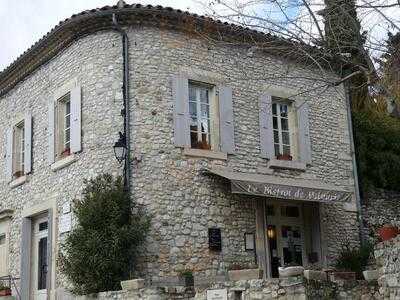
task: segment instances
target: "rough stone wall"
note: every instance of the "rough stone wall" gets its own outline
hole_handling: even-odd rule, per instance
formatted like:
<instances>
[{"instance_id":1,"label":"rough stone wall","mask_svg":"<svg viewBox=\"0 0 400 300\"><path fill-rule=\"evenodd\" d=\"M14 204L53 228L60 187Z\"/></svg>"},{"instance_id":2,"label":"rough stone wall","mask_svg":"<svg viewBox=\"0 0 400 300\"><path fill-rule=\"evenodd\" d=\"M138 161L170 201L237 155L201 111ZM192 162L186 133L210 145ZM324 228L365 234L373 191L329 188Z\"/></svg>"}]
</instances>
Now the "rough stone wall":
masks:
<instances>
[{"instance_id":1,"label":"rough stone wall","mask_svg":"<svg viewBox=\"0 0 400 300\"><path fill-rule=\"evenodd\" d=\"M380 292L384 297L384 299L400 299L400 263L399 259L400 253L400 236L399 236L387 241L379 243L375 246L375 250L374 253L380 276L378 280L380 287Z\"/></svg>"},{"instance_id":2,"label":"rough stone wall","mask_svg":"<svg viewBox=\"0 0 400 300\"><path fill-rule=\"evenodd\" d=\"M382 190L376 190L374 191L370 191L365 195L362 207L362 212L364 236L369 238L374 243L377 239L377 229L385 224L391 224L396 226L400 226L400 192L394 192Z\"/></svg>"},{"instance_id":3,"label":"rough stone wall","mask_svg":"<svg viewBox=\"0 0 400 300\"><path fill-rule=\"evenodd\" d=\"M11 275L18 277L20 272L21 214L23 209L51 200L55 200L60 214L62 204L80 196L83 186L83 180L105 172L120 174L119 166L114 157L112 146L122 125L122 120L119 113L121 108L122 99L121 88L121 70L122 66L120 40L119 34L107 32L95 34L79 40L16 86L13 90L0 99L0 126L1 130L0 139L0 171L0 189L1 193L0 210L7 209L15 210L11 222L9 256L9 267ZM48 138L47 134L48 120L48 102L53 99L54 90L76 77L82 88L82 152L77 154L78 160L70 165L55 172L51 171L48 161ZM24 184L15 188L10 187L4 173L5 168L4 149L4 132L7 127L11 126L17 115L31 111L33 119L33 137L32 141L33 165L33 171ZM60 280L60 271L56 271L56 280ZM62 240L65 235L58 235L58 241ZM57 256L58 246L53 256ZM56 212L57 224L59 216Z\"/></svg>"},{"instance_id":4,"label":"rough stone wall","mask_svg":"<svg viewBox=\"0 0 400 300\"><path fill-rule=\"evenodd\" d=\"M230 193L226 183L201 175L200 169L214 165L226 166L238 172L261 173L272 174L281 178L298 178L321 181L354 191L344 95L342 87L322 91L316 87L318 83L300 79L319 71L258 52L250 53L246 49L213 43L180 33L156 28L129 28L130 52L134 70L131 75L133 105L132 109L134 152L141 159L134 166L132 183L135 197L154 214L152 232L149 239L148 256L145 260L154 280L164 276L176 275L176 271L185 268L211 275L225 271L229 256L238 261L254 261L253 254L244 252L243 237L244 232L253 230L255 221L252 197L234 195ZM235 155L228 155L227 161L184 156L181 149L173 146L173 103L171 85L172 76L181 72L208 77L216 84L222 84L232 87L236 151ZM258 113L258 98L268 88L303 91L311 88L309 93L298 95L296 99L308 101L310 108L310 132L312 143L312 165L306 172L286 171L272 171L267 168L267 161L260 157ZM340 249L339 240L347 234L351 243L356 244L358 240L356 214L344 210L341 205L321 205L322 235L326 241L325 253L330 263ZM222 229L223 253L209 253L207 241L207 228L216 226Z\"/></svg>"}]
</instances>

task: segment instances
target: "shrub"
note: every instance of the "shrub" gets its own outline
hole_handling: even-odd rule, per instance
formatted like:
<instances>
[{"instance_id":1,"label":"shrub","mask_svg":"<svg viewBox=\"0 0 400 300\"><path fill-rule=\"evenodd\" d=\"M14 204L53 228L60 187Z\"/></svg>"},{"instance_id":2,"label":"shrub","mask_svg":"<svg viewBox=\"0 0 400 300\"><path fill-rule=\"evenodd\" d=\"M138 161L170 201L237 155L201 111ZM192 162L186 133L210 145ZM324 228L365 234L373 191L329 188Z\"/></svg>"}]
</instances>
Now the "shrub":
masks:
<instances>
[{"instance_id":1,"label":"shrub","mask_svg":"<svg viewBox=\"0 0 400 300\"><path fill-rule=\"evenodd\" d=\"M86 185L83 192L83 200L77 201L74 206L74 212L78 225L71 231L63 245L60 254L61 268L73 285L72 292L79 294L89 294L103 291L120 289L120 281L128 278L133 268L133 263L143 243L150 224L149 219L134 201L130 200L123 188L123 181L121 177L114 178L110 175L106 174L85 182Z\"/></svg>"},{"instance_id":2,"label":"shrub","mask_svg":"<svg viewBox=\"0 0 400 300\"><path fill-rule=\"evenodd\" d=\"M388 115L371 111L373 112L353 112L353 121L355 136L355 142L359 173L363 189L367 190L371 188L380 188L390 190L400 190L400 162L400 119L395 118Z\"/></svg>"},{"instance_id":3,"label":"shrub","mask_svg":"<svg viewBox=\"0 0 400 300\"><path fill-rule=\"evenodd\" d=\"M348 245L343 246L338 258L336 261L335 268L339 270L347 271L351 271L356 273L357 278L362 279L362 273L365 269L368 264L370 256L373 250L373 244L366 243L359 248L355 247L351 247Z\"/></svg>"}]
</instances>

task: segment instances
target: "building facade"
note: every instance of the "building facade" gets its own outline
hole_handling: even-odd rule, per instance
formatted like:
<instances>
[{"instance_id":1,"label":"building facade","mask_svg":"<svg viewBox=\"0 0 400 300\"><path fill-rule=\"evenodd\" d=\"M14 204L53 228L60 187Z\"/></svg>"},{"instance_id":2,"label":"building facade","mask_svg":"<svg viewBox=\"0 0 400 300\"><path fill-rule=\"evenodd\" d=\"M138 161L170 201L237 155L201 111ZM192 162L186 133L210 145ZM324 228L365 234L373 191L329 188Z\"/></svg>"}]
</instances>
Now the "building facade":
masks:
<instances>
[{"instance_id":1,"label":"building facade","mask_svg":"<svg viewBox=\"0 0 400 300\"><path fill-rule=\"evenodd\" d=\"M56 265L61 243L73 226L72 201L80 197L84 180L103 173L121 174L121 168L114 156L112 148L123 125L121 114L123 61L120 35L114 29L112 18L114 13L127 34L129 42L131 196L152 215L151 229L139 265L139 274L153 283L173 277L183 270L192 270L196 276L210 277L225 274L229 268L259 266L267 277L278 277L278 267L294 263L316 267L331 265L343 244L357 245L359 240L357 210L345 92L343 85L321 90L312 78L320 71L293 54L290 59L277 53L258 49L249 44L235 43L245 34L252 38L267 39L271 37L187 13L160 7L127 6L107 7L78 14L60 24L0 74L1 145L0 168L4 170L1 175L0 228L0 274L21 278L18 284L23 299L46 299L61 295L66 284ZM212 37L223 35L222 39L204 39L203 34ZM336 80L335 74L326 70L327 78Z\"/></svg>"}]
</instances>

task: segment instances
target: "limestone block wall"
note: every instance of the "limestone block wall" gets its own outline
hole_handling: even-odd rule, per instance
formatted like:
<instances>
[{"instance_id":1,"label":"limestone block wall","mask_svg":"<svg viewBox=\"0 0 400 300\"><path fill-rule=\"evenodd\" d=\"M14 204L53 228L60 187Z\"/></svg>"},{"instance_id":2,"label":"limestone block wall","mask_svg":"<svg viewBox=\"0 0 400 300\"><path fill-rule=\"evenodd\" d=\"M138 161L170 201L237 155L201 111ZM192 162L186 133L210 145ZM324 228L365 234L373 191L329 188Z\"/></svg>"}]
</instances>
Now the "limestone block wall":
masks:
<instances>
[{"instance_id":1,"label":"limestone block wall","mask_svg":"<svg viewBox=\"0 0 400 300\"><path fill-rule=\"evenodd\" d=\"M255 220L251 196L231 195L228 184L201 174L201 169L217 165L228 167L238 172L269 174L282 178L296 178L321 181L332 184L350 191L354 190L344 92L342 87L323 90L317 88L317 83L303 79L319 70L255 51L250 53L244 48L207 41L196 36L152 27L141 26L128 28L131 61L134 69L131 74L132 92L132 116L134 156L138 158L133 168L132 186L136 198L154 214L152 232L149 237L148 256L143 259L154 280L165 276L176 275L179 269L186 268L210 275L225 272L231 256L239 262L254 261L253 254L244 251L243 232L254 230ZM232 87L236 153L225 160L184 156L181 148L176 148L173 143L173 106L171 78L180 72L195 77L201 77L214 83ZM295 94L304 91L296 99L308 101L310 108L310 132L312 144L312 165L304 172L283 170L273 171L267 168L267 161L260 156L258 102L259 96L269 89L283 90ZM341 240L345 238L354 244L358 243L358 229L356 213L344 210L342 205L321 205L322 228L325 245L325 254L331 263L341 246ZM220 254L208 251L207 230L210 226L222 228L223 250Z\"/></svg>"},{"instance_id":2,"label":"limestone block wall","mask_svg":"<svg viewBox=\"0 0 400 300\"><path fill-rule=\"evenodd\" d=\"M122 66L120 40L118 34L111 32L102 32L80 39L17 85L16 87L0 99L0 158L0 190L1 194L0 205L0 211L4 209L10 209L14 211L11 221L9 256L9 268L11 275L18 277L20 272L21 214L22 210L49 201L56 201L58 211L55 215L57 225L62 205L80 197L83 186L83 180L105 172L121 175L120 168L114 157L112 147L122 126L122 120L119 113L122 105L121 82L121 72ZM76 79L82 88L82 152L77 154L77 161L66 167L55 172L51 171L48 161L48 138L47 134L48 120L48 102L53 99L53 94L56 89L72 79ZM33 170L25 183L15 188L11 188L4 174L5 167L4 150L4 131L7 127L11 126L17 115L30 111L33 119L33 137L32 141L33 165ZM58 235L58 241L62 241L64 234ZM60 277L60 272L56 271L57 282ZM59 248L56 248L55 258Z\"/></svg>"}]
</instances>

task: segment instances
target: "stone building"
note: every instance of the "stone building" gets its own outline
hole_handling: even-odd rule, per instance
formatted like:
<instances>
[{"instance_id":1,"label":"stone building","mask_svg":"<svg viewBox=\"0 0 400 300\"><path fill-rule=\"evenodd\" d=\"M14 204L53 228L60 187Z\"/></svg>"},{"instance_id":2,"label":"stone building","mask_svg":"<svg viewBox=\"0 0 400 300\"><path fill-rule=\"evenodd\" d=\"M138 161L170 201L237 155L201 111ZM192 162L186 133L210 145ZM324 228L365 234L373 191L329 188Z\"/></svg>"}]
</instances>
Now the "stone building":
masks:
<instances>
[{"instance_id":1,"label":"stone building","mask_svg":"<svg viewBox=\"0 0 400 300\"><path fill-rule=\"evenodd\" d=\"M223 274L230 268L258 265L267 277L277 277L278 266L293 263L323 267L332 263L343 243L357 244L359 239L357 212L345 91L342 85L320 90L317 82L307 79L321 71L300 54L294 52L284 58L279 49L293 49L292 42L170 8L133 5L126 5L82 12L62 22L28 50L0 74L0 144L1 191L0 210L0 273L20 278L18 285L23 299L44 299L62 295L63 281L56 264L60 243L70 229L72 200L80 197L84 179L103 173L121 174L121 168L114 156L113 146L123 125L122 106L123 61L121 38L112 21L113 15L126 32L129 45L130 163L130 194L154 216L145 251L140 261L140 275L154 282L174 277L182 269L190 269L198 276L212 277ZM249 41L268 43L271 47L256 48ZM337 76L327 69L325 79L335 81Z\"/></svg>"}]
</instances>

